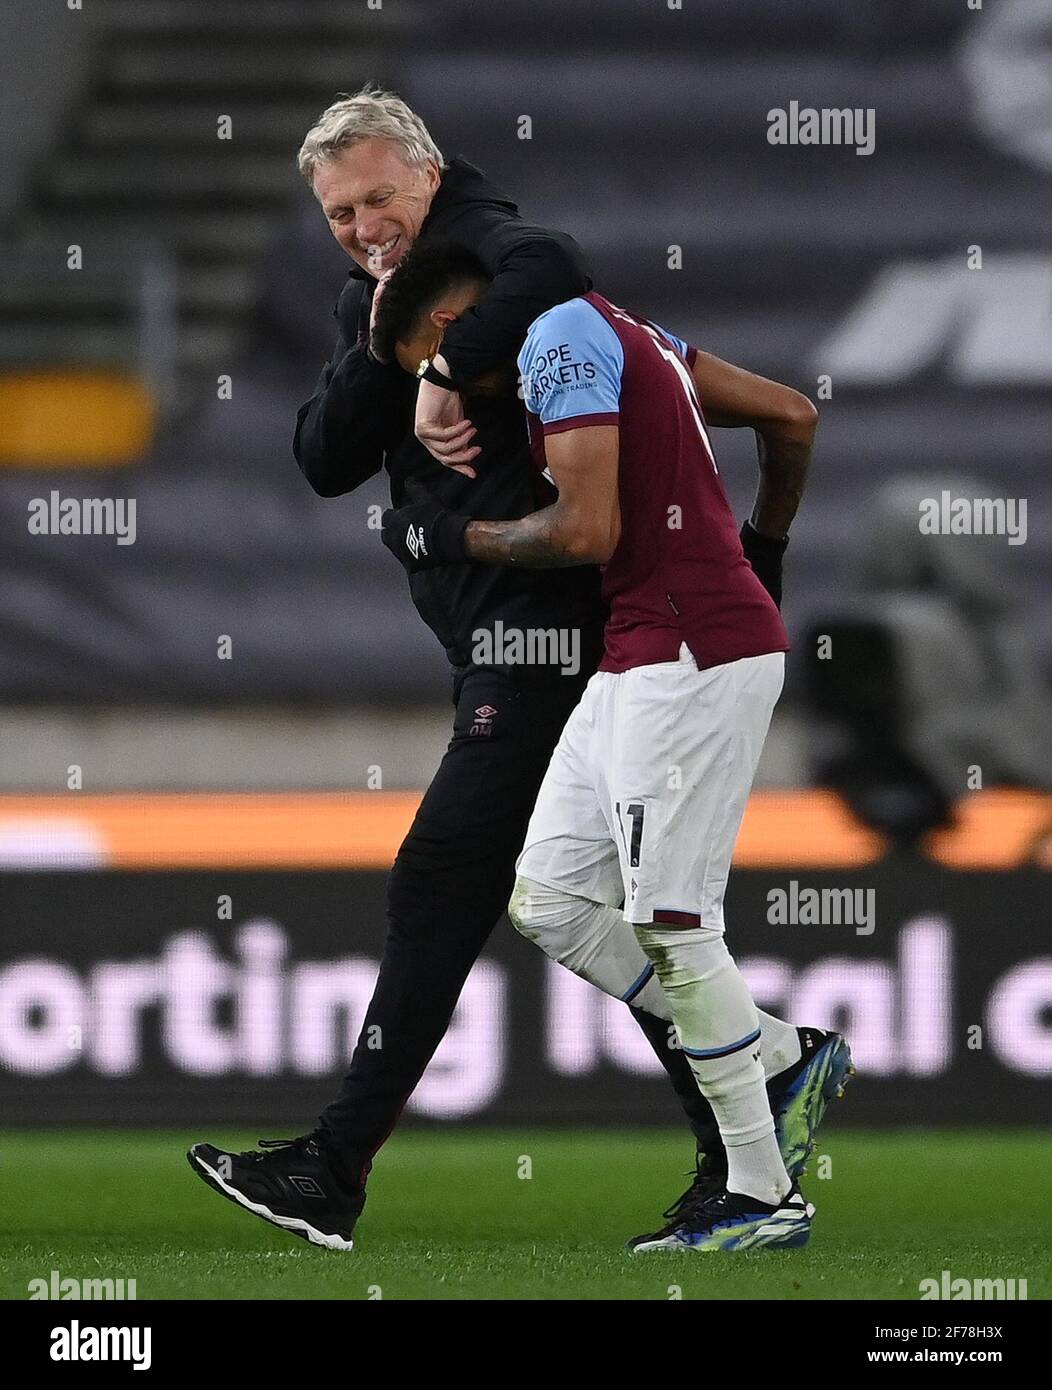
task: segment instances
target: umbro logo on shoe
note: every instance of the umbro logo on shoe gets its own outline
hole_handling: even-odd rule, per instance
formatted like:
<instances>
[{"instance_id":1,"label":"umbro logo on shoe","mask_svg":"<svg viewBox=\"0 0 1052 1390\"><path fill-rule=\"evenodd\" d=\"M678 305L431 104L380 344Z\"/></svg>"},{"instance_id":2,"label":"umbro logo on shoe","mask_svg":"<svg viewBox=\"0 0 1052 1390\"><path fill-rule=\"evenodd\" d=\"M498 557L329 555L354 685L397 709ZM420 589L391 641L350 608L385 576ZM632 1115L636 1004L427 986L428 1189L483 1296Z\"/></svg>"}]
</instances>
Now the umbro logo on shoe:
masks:
<instances>
[{"instance_id":1,"label":"umbro logo on shoe","mask_svg":"<svg viewBox=\"0 0 1052 1390\"><path fill-rule=\"evenodd\" d=\"M289 1181L301 1195L324 1199L327 1195L313 1177L302 1175L289 1175Z\"/></svg>"}]
</instances>

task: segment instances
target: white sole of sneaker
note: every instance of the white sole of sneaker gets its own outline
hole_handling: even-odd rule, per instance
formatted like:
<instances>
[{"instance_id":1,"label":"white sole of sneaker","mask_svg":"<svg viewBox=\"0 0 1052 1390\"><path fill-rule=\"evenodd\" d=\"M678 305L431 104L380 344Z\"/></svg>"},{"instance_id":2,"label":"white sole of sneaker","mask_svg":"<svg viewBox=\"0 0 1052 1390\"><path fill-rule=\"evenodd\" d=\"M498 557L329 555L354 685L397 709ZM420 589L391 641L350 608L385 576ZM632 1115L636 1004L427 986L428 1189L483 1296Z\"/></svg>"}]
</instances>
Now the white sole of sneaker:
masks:
<instances>
[{"instance_id":1,"label":"white sole of sneaker","mask_svg":"<svg viewBox=\"0 0 1052 1390\"><path fill-rule=\"evenodd\" d=\"M191 1150L189 1157L195 1169L203 1175L207 1181L240 1206L272 1224L280 1228L300 1236L313 1244L326 1249L348 1252L353 1251L353 1239L323 1232L301 1219L278 1216L262 1204L253 1202L227 1183L218 1172Z\"/></svg>"}]
</instances>

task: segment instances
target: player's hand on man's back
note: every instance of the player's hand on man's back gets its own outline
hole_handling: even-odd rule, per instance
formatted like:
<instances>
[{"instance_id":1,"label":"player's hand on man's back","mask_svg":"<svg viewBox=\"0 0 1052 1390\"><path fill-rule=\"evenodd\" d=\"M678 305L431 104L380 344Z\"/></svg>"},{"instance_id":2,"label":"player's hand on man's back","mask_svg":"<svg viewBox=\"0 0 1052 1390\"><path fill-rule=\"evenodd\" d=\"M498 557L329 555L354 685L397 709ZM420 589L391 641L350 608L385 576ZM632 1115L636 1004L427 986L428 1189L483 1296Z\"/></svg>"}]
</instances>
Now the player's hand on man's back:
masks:
<instances>
[{"instance_id":1,"label":"player's hand on man's back","mask_svg":"<svg viewBox=\"0 0 1052 1390\"><path fill-rule=\"evenodd\" d=\"M409 573L413 574L443 565L466 562L463 534L469 518L450 511L434 500L421 500L399 508L386 510L382 516L381 540Z\"/></svg>"}]
</instances>

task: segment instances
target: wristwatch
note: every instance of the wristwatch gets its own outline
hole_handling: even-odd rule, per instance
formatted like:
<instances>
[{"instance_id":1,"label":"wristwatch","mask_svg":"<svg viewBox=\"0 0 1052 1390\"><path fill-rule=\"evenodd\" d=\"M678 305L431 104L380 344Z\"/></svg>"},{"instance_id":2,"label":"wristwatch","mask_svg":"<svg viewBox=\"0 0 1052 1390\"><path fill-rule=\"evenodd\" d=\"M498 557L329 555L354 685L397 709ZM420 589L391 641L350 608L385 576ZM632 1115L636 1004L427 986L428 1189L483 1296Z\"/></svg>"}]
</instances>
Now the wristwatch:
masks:
<instances>
[{"instance_id":1,"label":"wristwatch","mask_svg":"<svg viewBox=\"0 0 1052 1390\"><path fill-rule=\"evenodd\" d=\"M422 358L415 374L418 380L425 380L446 390L453 391L457 389L452 379L442 374L433 364L433 358Z\"/></svg>"}]
</instances>

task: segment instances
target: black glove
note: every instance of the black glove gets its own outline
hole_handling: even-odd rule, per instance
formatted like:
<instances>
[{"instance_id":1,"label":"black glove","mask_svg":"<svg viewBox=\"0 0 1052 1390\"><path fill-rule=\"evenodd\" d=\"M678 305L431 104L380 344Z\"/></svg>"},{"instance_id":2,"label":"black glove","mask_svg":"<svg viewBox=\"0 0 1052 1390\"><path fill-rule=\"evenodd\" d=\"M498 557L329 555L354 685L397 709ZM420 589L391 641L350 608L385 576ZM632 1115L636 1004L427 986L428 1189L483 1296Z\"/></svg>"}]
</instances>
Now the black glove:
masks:
<instances>
[{"instance_id":1,"label":"black glove","mask_svg":"<svg viewBox=\"0 0 1052 1390\"><path fill-rule=\"evenodd\" d=\"M463 534L470 518L447 510L434 500L386 510L382 516L382 541L410 574L448 564L464 563L467 558L464 551Z\"/></svg>"},{"instance_id":2,"label":"black glove","mask_svg":"<svg viewBox=\"0 0 1052 1390\"><path fill-rule=\"evenodd\" d=\"M782 571L783 557L789 538L773 538L761 535L747 519L741 529L740 538L745 556L762 584L776 604L780 608L782 596Z\"/></svg>"}]
</instances>

